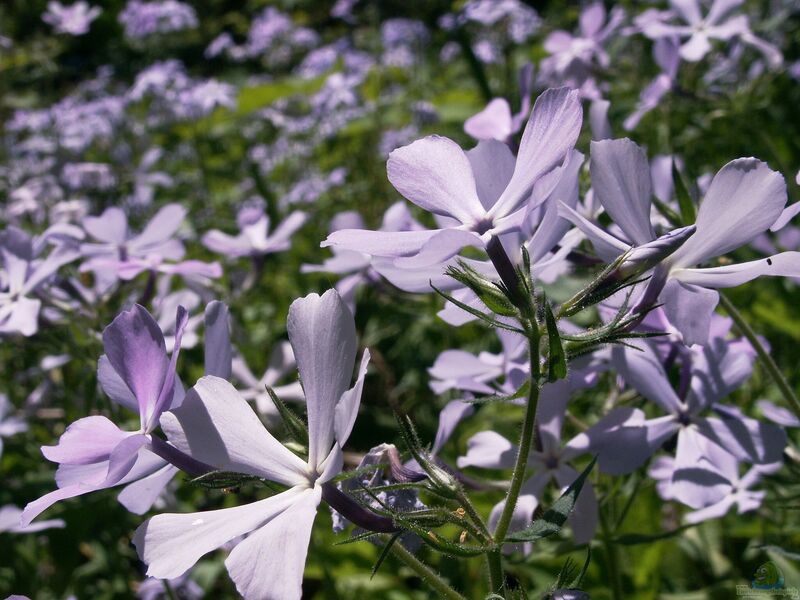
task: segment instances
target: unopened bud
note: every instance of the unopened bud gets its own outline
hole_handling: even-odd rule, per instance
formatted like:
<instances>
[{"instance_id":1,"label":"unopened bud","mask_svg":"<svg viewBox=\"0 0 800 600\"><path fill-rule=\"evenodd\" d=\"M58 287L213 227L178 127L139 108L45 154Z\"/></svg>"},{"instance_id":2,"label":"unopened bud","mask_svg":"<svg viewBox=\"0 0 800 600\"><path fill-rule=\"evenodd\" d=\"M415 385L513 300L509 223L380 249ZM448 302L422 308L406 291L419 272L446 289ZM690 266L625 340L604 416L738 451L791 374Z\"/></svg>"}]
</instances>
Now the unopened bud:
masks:
<instances>
[{"instance_id":1,"label":"unopened bud","mask_svg":"<svg viewBox=\"0 0 800 600\"><path fill-rule=\"evenodd\" d=\"M692 225L673 230L650 242L631 249L624 260L615 272L614 276L625 278L641 274L655 267L679 248L695 233L696 225Z\"/></svg>"}]
</instances>

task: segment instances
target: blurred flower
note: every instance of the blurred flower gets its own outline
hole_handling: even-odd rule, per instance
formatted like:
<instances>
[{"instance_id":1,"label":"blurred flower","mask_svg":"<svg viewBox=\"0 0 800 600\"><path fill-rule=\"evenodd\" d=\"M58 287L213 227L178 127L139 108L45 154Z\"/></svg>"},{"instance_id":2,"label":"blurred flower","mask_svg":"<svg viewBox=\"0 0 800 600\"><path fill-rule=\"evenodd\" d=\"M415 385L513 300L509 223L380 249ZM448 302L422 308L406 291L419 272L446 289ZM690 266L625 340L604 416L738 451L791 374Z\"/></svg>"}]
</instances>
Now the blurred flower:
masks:
<instances>
[{"instance_id":1,"label":"blurred flower","mask_svg":"<svg viewBox=\"0 0 800 600\"><path fill-rule=\"evenodd\" d=\"M13 415L14 408L9 399L5 394L0 393L0 457L2 457L3 447L3 438L27 431L28 426L24 419Z\"/></svg>"},{"instance_id":2,"label":"blurred flower","mask_svg":"<svg viewBox=\"0 0 800 600\"><path fill-rule=\"evenodd\" d=\"M148 2L140 0L129 0L119 15L119 22L123 25L126 37L133 39L142 39L155 34L162 34L196 28L198 24L197 14L191 5L175 0L157 0Z\"/></svg>"},{"instance_id":3,"label":"blurred flower","mask_svg":"<svg viewBox=\"0 0 800 600\"><path fill-rule=\"evenodd\" d=\"M291 245L291 236L307 221L307 214L300 211L294 211L270 233L270 219L264 212L263 208L258 206L245 206L239 210L237 217L237 224L241 231L237 236L231 236L221 231L214 229L205 233L202 238L203 244L212 251L234 258L246 256L255 257L288 250Z\"/></svg>"},{"instance_id":4,"label":"blurred flower","mask_svg":"<svg viewBox=\"0 0 800 600\"><path fill-rule=\"evenodd\" d=\"M772 66L781 65L782 57L778 49L752 34L747 16L742 14L732 14L743 4L743 0L714 0L704 17L701 11L702 6L699 0L670 0L671 9L664 11L653 9L648 9L636 17L635 22L644 35L652 39L675 36L686 40L680 47L679 56L687 61L694 62L701 60L711 49L711 40L728 41L736 37L755 47L764 54ZM677 20L680 24L673 24Z\"/></svg>"},{"instance_id":5,"label":"blurred flower","mask_svg":"<svg viewBox=\"0 0 800 600\"><path fill-rule=\"evenodd\" d=\"M84 0L80 0L71 5L65 5L56 0L50 0L47 5L47 10L42 16L43 21L51 25L57 32L77 36L87 33L91 23L102 13L102 9L98 7L92 7Z\"/></svg>"},{"instance_id":6,"label":"blurred flower","mask_svg":"<svg viewBox=\"0 0 800 600\"><path fill-rule=\"evenodd\" d=\"M6 532L13 533L32 533L54 528L61 528L65 527L65 523L62 519L46 520L24 526L20 524L20 517L23 511L16 506L8 504L4 506L0 507L0 533ZM17 596L17 598L22 598L22 596Z\"/></svg>"}]
</instances>

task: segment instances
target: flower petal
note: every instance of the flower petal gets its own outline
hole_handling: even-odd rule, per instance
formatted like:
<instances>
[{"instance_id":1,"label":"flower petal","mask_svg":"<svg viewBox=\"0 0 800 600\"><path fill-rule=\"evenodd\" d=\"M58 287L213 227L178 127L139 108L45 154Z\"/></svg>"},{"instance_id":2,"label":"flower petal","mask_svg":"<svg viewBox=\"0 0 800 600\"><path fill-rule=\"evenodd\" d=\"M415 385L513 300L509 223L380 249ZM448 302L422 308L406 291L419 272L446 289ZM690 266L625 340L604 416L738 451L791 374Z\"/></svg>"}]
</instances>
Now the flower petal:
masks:
<instances>
[{"instance_id":1,"label":"flower petal","mask_svg":"<svg viewBox=\"0 0 800 600\"><path fill-rule=\"evenodd\" d=\"M800 252L792 251L781 253L762 259L718 267L706 268L690 268L673 270L671 276L685 283L710 288L724 288L737 286L762 276L800 277Z\"/></svg>"},{"instance_id":2,"label":"flower petal","mask_svg":"<svg viewBox=\"0 0 800 600\"><path fill-rule=\"evenodd\" d=\"M155 320L145 308L137 304L132 308L119 314L103 333L103 340L106 354L112 366L133 393L137 401L143 427L156 408L169 365L163 335Z\"/></svg>"},{"instance_id":3,"label":"flower petal","mask_svg":"<svg viewBox=\"0 0 800 600\"><path fill-rule=\"evenodd\" d=\"M574 147L581 129L582 119L582 108L577 90L562 87L557 89L548 89L537 98L529 120L523 133L514 172L507 187L490 212L491 216L496 219L509 215L525 202L536 180L544 174L560 164L570 149Z\"/></svg>"},{"instance_id":4,"label":"flower petal","mask_svg":"<svg viewBox=\"0 0 800 600\"><path fill-rule=\"evenodd\" d=\"M652 193L649 164L642 148L627 138L598 141L591 142L591 158L590 169L594 194L614 221L635 245L642 245L656 238L650 219L651 197Z\"/></svg>"},{"instance_id":5,"label":"flower petal","mask_svg":"<svg viewBox=\"0 0 800 600\"><path fill-rule=\"evenodd\" d=\"M267 600L299 600L302 595L302 584L306 558L312 529L321 495L320 488L305 492L294 500L290 507L272 519L236 546L224 563L238 591L244 598L257 598Z\"/></svg>"},{"instance_id":6,"label":"flower petal","mask_svg":"<svg viewBox=\"0 0 800 600\"><path fill-rule=\"evenodd\" d=\"M189 391L180 407L162 415L162 427L170 441L179 449L196 459L222 470L260 476L285 485L295 485L307 480L307 464L286 448L266 430L256 414L230 383L214 376L205 376Z\"/></svg>"},{"instance_id":7,"label":"flower petal","mask_svg":"<svg viewBox=\"0 0 800 600\"><path fill-rule=\"evenodd\" d=\"M481 218L485 212L478 197L475 181L470 163L464 151L452 140L439 136L429 136L392 151L387 162L387 174L390 182L403 196L415 204L432 213L455 218L462 223L469 224Z\"/></svg>"},{"instance_id":8,"label":"flower petal","mask_svg":"<svg viewBox=\"0 0 800 600\"><path fill-rule=\"evenodd\" d=\"M786 184L781 174L770 169L765 163L753 158L740 158L725 165L713 179L698 212L696 221L697 231L673 256L668 262L676 267L690 267L731 251L751 241L766 230L780 217L787 200Z\"/></svg>"},{"instance_id":9,"label":"flower petal","mask_svg":"<svg viewBox=\"0 0 800 600\"><path fill-rule=\"evenodd\" d=\"M340 446L344 446L353 428L357 415L363 388L364 379L366 375L370 357L369 349L365 349L359 369L357 380L353 387L343 393L335 408L334 420L336 440Z\"/></svg>"},{"instance_id":10,"label":"flower petal","mask_svg":"<svg viewBox=\"0 0 800 600\"><path fill-rule=\"evenodd\" d=\"M293 349L306 398L309 433L309 465L317 468L329 453L334 441L334 415L336 406L351 380L356 356L356 335L353 317L335 290L330 290L321 296L314 294L295 300L290 306L287 321L288 336Z\"/></svg>"},{"instance_id":11,"label":"flower petal","mask_svg":"<svg viewBox=\"0 0 800 600\"><path fill-rule=\"evenodd\" d=\"M260 501L231 508L197 513L177 514L163 514L153 517L140 526L134 535L133 542L141 559L148 565L147 575L155 577L170 579L181 575L196 563L202 556L239 536L251 532L283 512L296 501L303 491L293 488L284 492ZM275 555L283 555L281 549Z\"/></svg>"}]
</instances>

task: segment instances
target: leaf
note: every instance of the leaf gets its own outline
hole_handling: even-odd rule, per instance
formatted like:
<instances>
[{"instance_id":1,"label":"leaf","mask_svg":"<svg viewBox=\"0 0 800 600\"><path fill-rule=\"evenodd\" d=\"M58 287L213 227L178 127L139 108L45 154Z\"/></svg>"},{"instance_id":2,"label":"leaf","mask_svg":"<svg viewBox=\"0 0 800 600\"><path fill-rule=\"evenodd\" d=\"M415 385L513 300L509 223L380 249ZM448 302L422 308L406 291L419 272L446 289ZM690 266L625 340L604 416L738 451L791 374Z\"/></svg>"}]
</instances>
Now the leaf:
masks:
<instances>
[{"instance_id":1,"label":"leaf","mask_svg":"<svg viewBox=\"0 0 800 600\"><path fill-rule=\"evenodd\" d=\"M391 550L392 546L396 543L403 531L393 534L384 546L375 564L372 569L370 579L373 578Z\"/></svg>"},{"instance_id":2,"label":"leaf","mask_svg":"<svg viewBox=\"0 0 800 600\"><path fill-rule=\"evenodd\" d=\"M524 397L527 397L531 386L530 380L526 380L516 391L509 395L484 396L475 398L466 398L462 399L463 402L471 404L481 404L495 402L502 402L509 401Z\"/></svg>"},{"instance_id":3,"label":"leaf","mask_svg":"<svg viewBox=\"0 0 800 600\"><path fill-rule=\"evenodd\" d=\"M694 526L695 525L684 525L672 530L655 534L641 534L633 533L620 535L614 538L613 542L623 545L634 545L651 543L655 541L665 540L676 536L680 534L684 531Z\"/></svg>"},{"instance_id":4,"label":"leaf","mask_svg":"<svg viewBox=\"0 0 800 600\"><path fill-rule=\"evenodd\" d=\"M670 207L654 196L652 200L656 208L669 222L674 227L679 227L683 226L681 216Z\"/></svg>"},{"instance_id":5,"label":"leaf","mask_svg":"<svg viewBox=\"0 0 800 600\"><path fill-rule=\"evenodd\" d=\"M223 471L212 471L190 480L191 483L210 489L224 489L237 488L246 483L256 481L262 482L260 477L235 472Z\"/></svg>"},{"instance_id":6,"label":"leaf","mask_svg":"<svg viewBox=\"0 0 800 600\"><path fill-rule=\"evenodd\" d=\"M289 434L294 441L307 447L308 445L308 430L306 424L280 399L271 387L265 386L267 391L279 414Z\"/></svg>"},{"instance_id":7,"label":"leaf","mask_svg":"<svg viewBox=\"0 0 800 600\"><path fill-rule=\"evenodd\" d=\"M567 376L567 366L566 355L557 326L556 320L553 314L550 304L545 297L542 302L545 310L545 320L548 338L547 381L552 383Z\"/></svg>"},{"instance_id":8,"label":"leaf","mask_svg":"<svg viewBox=\"0 0 800 600\"><path fill-rule=\"evenodd\" d=\"M682 175L677 168L674 159L672 162L672 176L681 217L684 225L695 223L696 219L696 212L694 202L689 193Z\"/></svg>"},{"instance_id":9,"label":"leaf","mask_svg":"<svg viewBox=\"0 0 800 600\"><path fill-rule=\"evenodd\" d=\"M573 509L585 481L596 462L598 456L595 456L590 463L554 504L538 519L525 529L508 535L504 541L524 542L538 540L552 535L560 531Z\"/></svg>"},{"instance_id":10,"label":"leaf","mask_svg":"<svg viewBox=\"0 0 800 600\"><path fill-rule=\"evenodd\" d=\"M459 301L435 287L432 282L430 282L431 288L438 294L445 299L451 302L463 310L483 321L491 326L519 333L524 335L525 333L522 329L496 321L484 313L464 303Z\"/></svg>"}]
</instances>

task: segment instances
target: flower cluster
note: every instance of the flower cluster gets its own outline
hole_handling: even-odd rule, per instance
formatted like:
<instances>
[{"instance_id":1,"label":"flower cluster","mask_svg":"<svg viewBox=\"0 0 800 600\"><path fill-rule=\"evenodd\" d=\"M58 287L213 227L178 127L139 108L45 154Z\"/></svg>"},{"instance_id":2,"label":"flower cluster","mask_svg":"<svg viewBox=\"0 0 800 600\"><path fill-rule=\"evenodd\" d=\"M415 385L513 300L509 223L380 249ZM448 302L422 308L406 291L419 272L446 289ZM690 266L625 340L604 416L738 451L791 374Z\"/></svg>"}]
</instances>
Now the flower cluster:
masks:
<instances>
[{"instance_id":1,"label":"flower cluster","mask_svg":"<svg viewBox=\"0 0 800 600\"><path fill-rule=\"evenodd\" d=\"M403 12L341 0L325 15L301 8L227 12L172 0L127 0L119 9L53 1L35 19L53 40L48 65L71 62L108 27L120 29L107 57L94 55L50 92L9 97L0 148L0 359L8 365L0 386L0 468L13 474L0 494L0 535L70 535L89 493L98 507L115 488L119 521L98 545L130 540L141 562L139 598L225 596L292 600L316 593L308 581L321 562L332 595L358 595L319 554L328 538L379 545L373 576L390 554L441 597L582 599L606 586L613 598L655 596L617 557L626 545L661 542L737 512L750 535L795 495L800 402L785 367L786 337L796 339L795 297L800 276L800 214L792 123L776 124L797 102L790 28L738 0L670 0L661 7L586 3L579 9L538 12L523 2L476 0ZM17 71L42 49L0 36L15 60L1 63L17 90L46 67ZM0 583L25 581L35 597L72 593L83 583L42 584L15 575L31 552L21 552ZM764 531L749 552L794 554L778 546L796 541L788 524L785 532ZM635 533L624 527L637 513L658 510L658 523ZM450 567L438 557L485 562L485 583L466 567ZM741 286L756 280L757 306L739 311ZM564 566L544 589L542 570L554 555ZM604 574L599 584L590 563L599 549ZM781 107L765 116L750 109L773 101ZM753 128L788 129L785 140ZM769 336L773 346L748 323L755 317ZM231 581L199 575L223 568ZM582 570L569 555L589 550ZM726 138L720 120L743 129ZM793 15L790 3L776 3L778 15ZM387 576L399 586L409 577L405 571Z\"/></svg>"}]
</instances>

